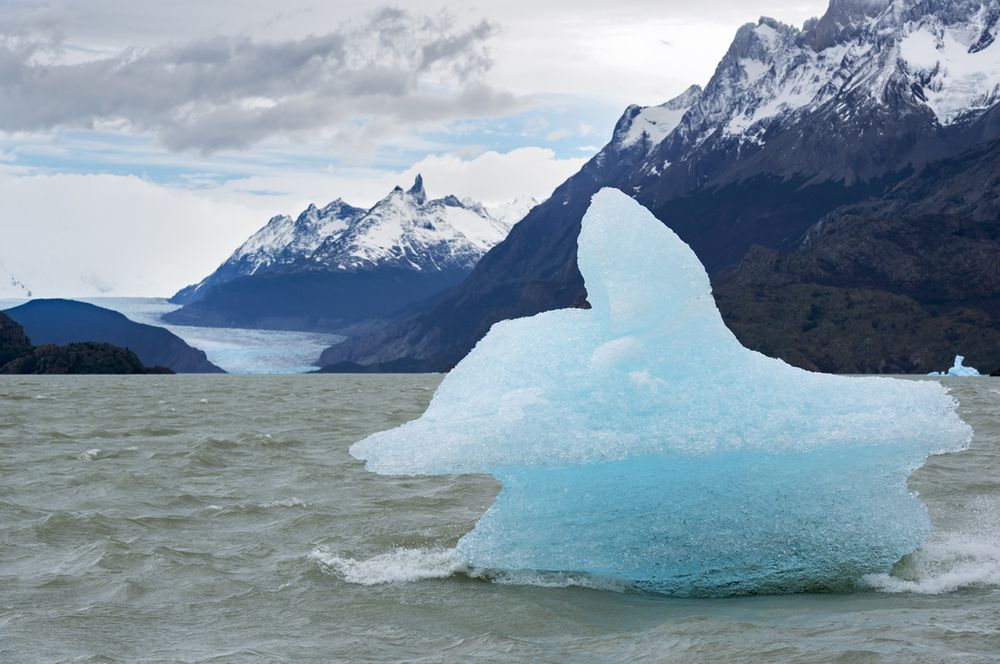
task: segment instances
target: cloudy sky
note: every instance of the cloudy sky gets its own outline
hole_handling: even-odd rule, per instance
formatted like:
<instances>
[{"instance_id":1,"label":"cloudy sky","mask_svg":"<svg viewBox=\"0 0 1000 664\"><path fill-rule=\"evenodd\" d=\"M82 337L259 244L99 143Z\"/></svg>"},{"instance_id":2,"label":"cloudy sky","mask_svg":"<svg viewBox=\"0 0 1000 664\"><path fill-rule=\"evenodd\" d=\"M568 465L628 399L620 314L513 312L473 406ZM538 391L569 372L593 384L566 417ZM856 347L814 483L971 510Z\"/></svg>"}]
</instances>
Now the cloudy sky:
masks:
<instances>
[{"instance_id":1,"label":"cloudy sky","mask_svg":"<svg viewBox=\"0 0 1000 664\"><path fill-rule=\"evenodd\" d=\"M422 171L430 195L458 194L497 204L523 194L543 198L604 144L626 104L660 104L694 83L705 84L739 25L766 14L795 25L824 11L826 0L544 0L447 2L410 0L385 5L361 1L177 0L157 4L127 0L0 0L0 297L20 294L16 279L41 296L167 295L210 271L269 217L340 197L364 207Z\"/></svg>"}]
</instances>

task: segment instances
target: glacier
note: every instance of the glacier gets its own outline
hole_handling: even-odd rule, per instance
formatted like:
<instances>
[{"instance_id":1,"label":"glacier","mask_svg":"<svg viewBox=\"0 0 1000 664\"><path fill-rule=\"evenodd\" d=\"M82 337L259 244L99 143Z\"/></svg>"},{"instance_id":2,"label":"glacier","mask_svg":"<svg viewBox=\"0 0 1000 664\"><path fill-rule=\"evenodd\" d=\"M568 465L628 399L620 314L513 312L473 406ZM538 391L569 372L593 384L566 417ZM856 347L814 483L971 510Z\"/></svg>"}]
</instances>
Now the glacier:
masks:
<instances>
[{"instance_id":1,"label":"glacier","mask_svg":"<svg viewBox=\"0 0 1000 664\"><path fill-rule=\"evenodd\" d=\"M971 430L958 416L955 401L939 382L813 374L744 348L724 324L713 299L708 275L691 249L640 205L619 191L606 188L595 195L583 221L577 256L592 308L553 311L522 319L500 322L442 382L423 417L355 443L350 450L371 472L394 475L489 474L503 485L494 504L457 546L458 558L477 571L574 572L621 582L640 590L683 596L713 596L853 589L865 574L884 573L921 543L931 527L926 508L907 487L907 477L932 454L962 450L971 441Z\"/></svg>"}]
</instances>

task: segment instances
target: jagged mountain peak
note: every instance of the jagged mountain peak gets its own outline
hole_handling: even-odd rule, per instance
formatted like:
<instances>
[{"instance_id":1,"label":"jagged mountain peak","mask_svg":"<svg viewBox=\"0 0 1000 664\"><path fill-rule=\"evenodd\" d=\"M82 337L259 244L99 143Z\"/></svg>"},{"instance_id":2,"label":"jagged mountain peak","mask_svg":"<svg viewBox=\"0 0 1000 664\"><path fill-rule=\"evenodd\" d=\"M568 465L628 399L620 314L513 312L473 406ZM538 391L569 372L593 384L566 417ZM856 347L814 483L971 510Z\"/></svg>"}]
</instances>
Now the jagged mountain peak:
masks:
<instances>
[{"instance_id":1,"label":"jagged mountain peak","mask_svg":"<svg viewBox=\"0 0 1000 664\"><path fill-rule=\"evenodd\" d=\"M769 17L762 17L755 23L748 23L739 28L729 49L723 60L723 64L728 60L746 58L762 58L771 57L776 49L784 48L801 34L800 30L794 26L786 24Z\"/></svg>"},{"instance_id":2,"label":"jagged mountain peak","mask_svg":"<svg viewBox=\"0 0 1000 664\"><path fill-rule=\"evenodd\" d=\"M420 271L444 271L454 269L471 269L482 255L506 236L512 224L493 218L481 204L473 201L464 201L453 195L431 200L427 197L422 176L418 174L412 187L405 191L398 186L342 234L327 238L308 259L309 263L343 271L369 270L383 266L391 266Z\"/></svg>"},{"instance_id":3,"label":"jagged mountain peak","mask_svg":"<svg viewBox=\"0 0 1000 664\"><path fill-rule=\"evenodd\" d=\"M409 190L398 186L369 209L356 208L339 197L321 209L312 203L296 217L277 215L239 247L214 273L198 284L184 289L173 298L174 302L189 303L203 296L210 286L243 277L269 272L324 271L360 271L389 267L420 271L468 270L493 246L504 238L516 219L496 218L480 203L450 195L437 199L428 199L422 175L418 174Z\"/></svg>"},{"instance_id":4,"label":"jagged mountain peak","mask_svg":"<svg viewBox=\"0 0 1000 664\"><path fill-rule=\"evenodd\" d=\"M806 24L804 31L808 36L807 41L814 50L821 51L844 40L844 38L851 35L862 25L883 13L893 5L893 0L831 0L828 10L822 17Z\"/></svg>"},{"instance_id":5,"label":"jagged mountain peak","mask_svg":"<svg viewBox=\"0 0 1000 664\"><path fill-rule=\"evenodd\" d=\"M416 199L422 201L426 200L426 193L424 187L424 183L422 175L418 173L416 176L413 184L407 193Z\"/></svg>"}]
</instances>

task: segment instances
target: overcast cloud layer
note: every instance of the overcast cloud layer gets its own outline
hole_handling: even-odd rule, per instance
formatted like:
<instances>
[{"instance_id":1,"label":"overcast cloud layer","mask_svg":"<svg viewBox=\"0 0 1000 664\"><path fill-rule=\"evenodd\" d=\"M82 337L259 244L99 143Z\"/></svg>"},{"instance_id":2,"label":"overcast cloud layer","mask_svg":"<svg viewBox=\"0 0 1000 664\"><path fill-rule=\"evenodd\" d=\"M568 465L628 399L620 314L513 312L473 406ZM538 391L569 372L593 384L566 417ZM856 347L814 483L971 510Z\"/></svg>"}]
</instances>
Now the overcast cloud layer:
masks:
<instances>
[{"instance_id":1,"label":"overcast cloud layer","mask_svg":"<svg viewBox=\"0 0 1000 664\"><path fill-rule=\"evenodd\" d=\"M248 36L207 38L177 45L125 50L115 55L78 63L45 63L44 58L62 47L61 40L43 41L18 29L0 49L0 130L11 132L121 124L127 130L153 133L167 149L212 151L227 148L244 149L271 136L336 131L342 124L353 123L360 133L386 133L393 125L412 127L454 119L503 114L514 107L515 97L492 89L480 79L491 64L485 45L497 28L484 19L468 27L456 27L448 16L420 17L398 9L380 9L359 22L322 35L279 41L260 41Z\"/></svg>"}]
</instances>

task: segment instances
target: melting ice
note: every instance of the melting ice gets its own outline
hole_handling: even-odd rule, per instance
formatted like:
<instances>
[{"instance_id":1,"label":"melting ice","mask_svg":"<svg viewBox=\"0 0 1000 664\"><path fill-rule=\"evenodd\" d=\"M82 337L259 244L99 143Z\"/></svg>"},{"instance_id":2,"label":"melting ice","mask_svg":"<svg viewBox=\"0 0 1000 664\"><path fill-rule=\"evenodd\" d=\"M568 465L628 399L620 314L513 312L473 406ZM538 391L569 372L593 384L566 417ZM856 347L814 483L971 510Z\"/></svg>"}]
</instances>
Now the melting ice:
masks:
<instances>
[{"instance_id":1,"label":"melting ice","mask_svg":"<svg viewBox=\"0 0 1000 664\"><path fill-rule=\"evenodd\" d=\"M724 324L715 305L706 272L690 248L642 207L620 192L605 189L595 196L579 237L579 266L586 280L591 310L560 310L498 324L444 380L422 418L355 444L350 451L376 473L412 475L482 473L494 475L503 485L495 504L458 544L458 557L474 569L587 573L658 592L707 596L852 588L864 574L883 573L921 542L930 528L926 509L907 488L907 476L931 454L963 449L972 433L956 414L956 404L940 384L871 377L840 377L807 372L743 348Z\"/></svg>"}]
</instances>

